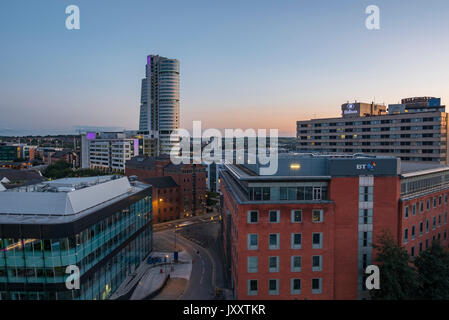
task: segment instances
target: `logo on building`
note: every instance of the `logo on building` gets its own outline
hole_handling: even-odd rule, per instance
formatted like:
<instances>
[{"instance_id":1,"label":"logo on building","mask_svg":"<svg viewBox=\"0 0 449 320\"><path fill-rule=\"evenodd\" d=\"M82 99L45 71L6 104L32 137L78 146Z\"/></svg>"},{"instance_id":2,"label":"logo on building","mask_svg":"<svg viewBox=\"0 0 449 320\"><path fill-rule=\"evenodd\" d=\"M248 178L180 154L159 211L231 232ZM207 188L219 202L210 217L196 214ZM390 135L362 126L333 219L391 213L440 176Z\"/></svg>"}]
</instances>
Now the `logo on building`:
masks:
<instances>
[{"instance_id":1,"label":"logo on building","mask_svg":"<svg viewBox=\"0 0 449 320\"><path fill-rule=\"evenodd\" d=\"M356 166L357 170L363 170L374 171L375 167L376 167L376 163L374 162L370 163L364 164L357 164Z\"/></svg>"},{"instance_id":2,"label":"logo on building","mask_svg":"<svg viewBox=\"0 0 449 320\"><path fill-rule=\"evenodd\" d=\"M347 104L344 108L343 113L346 114L354 114L358 113L357 109L355 104Z\"/></svg>"}]
</instances>

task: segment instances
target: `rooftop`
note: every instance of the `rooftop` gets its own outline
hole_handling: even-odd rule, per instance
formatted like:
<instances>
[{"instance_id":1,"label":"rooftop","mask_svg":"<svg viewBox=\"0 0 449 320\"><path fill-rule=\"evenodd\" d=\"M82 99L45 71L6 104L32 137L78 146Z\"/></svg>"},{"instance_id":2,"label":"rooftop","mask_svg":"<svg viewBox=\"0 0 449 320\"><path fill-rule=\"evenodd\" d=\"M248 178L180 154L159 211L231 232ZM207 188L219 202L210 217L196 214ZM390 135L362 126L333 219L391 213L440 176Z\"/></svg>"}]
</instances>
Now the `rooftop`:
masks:
<instances>
[{"instance_id":1,"label":"rooftop","mask_svg":"<svg viewBox=\"0 0 449 320\"><path fill-rule=\"evenodd\" d=\"M81 178L65 178L0 192L0 223L58 223L71 221L92 213L100 209L150 187L150 186L137 182L130 183L127 177L115 176L108 176Z\"/></svg>"},{"instance_id":2,"label":"rooftop","mask_svg":"<svg viewBox=\"0 0 449 320\"><path fill-rule=\"evenodd\" d=\"M156 177L143 179L143 181L157 188L173 188L178 186L178 185L173 179L171 176L165 176L161 177Z\"/></svg>"}]
</instances>

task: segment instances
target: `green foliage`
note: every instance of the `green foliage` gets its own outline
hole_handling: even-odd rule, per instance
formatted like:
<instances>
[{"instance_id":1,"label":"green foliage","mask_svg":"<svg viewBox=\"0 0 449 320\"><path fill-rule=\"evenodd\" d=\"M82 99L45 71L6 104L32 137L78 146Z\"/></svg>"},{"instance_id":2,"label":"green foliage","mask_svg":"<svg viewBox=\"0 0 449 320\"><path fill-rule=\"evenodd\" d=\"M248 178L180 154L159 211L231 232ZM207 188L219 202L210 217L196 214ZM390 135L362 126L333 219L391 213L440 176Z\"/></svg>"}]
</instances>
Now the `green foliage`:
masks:
<instances>
[{"instance_id":1,"label":"green foliage","mask_svg":"<svg viewBox=\"0 0 449 320\"><path fill-rule=\"evenodd\" d=\"M419 277L420 285L419 295L421 299L440 300L449 300L449 252L440 245L439 241L433 241L432 246L421 253L416 259L414 263L417 268Z\"/></svg>"},{"instance_id":2,"label":"green foliage","mask_svg":"<svg viewBox=\"0 0 449 320\"><path fill-rule=\"evenodd\" d=\"M61 160L53 164L48 166L46 170L43 172L43 176L52 179L57 179L69 177L84 177L97 176L108 175L112 173L104 171L97 169L85 169L73 170L67 162ZM121 174L119 173L113 173L116 174Z\"/></svg>"},{"instance_id":3,"label":"green foliage","mask_svg":"<svg viewBox=\"0 0 449 320\"><path fill-rule=\"evenodd\" d=\"M378 250L377 261L379 262L380 278L380 290L372 290L370 291L372 299L393 300L408 300L416 298L419 286L418 278L415 269L409 265L410 260L407 251L403 248L399 247L391 234L385 231L379 238L379 245L373 245Z\"/></svg>"},{"instance_id":4,"label":"green foliage","mask_svg":"<svg viewBox=\"0 0 449 320\"><path fill-rule=\"evenodd\" d=\"M46 177L52 179L58 179L66 177L69 177L73 171L72 170L69 164L63 161L59 161L49 166L48 166L46 170L41 174Z\"/></svg>"},{"instance_id":5,"label":"green foliage","mask_svg":"<svg viewBox=\"0 0 449 320\"><path fill-rule=\"evenodd\" d=\"M449 253L446 249L442 247L439 241L433 241L432 245L418 256L412 263L407 252L404 248L398 246L390 233L384 232L379 238L379 245L373 245L378 251L377 261L379 262L380 276L380 289L370 291L372 298L382 300L408 300L412 299L439 300L449 300Z\"/></svg>"}]
</instances>

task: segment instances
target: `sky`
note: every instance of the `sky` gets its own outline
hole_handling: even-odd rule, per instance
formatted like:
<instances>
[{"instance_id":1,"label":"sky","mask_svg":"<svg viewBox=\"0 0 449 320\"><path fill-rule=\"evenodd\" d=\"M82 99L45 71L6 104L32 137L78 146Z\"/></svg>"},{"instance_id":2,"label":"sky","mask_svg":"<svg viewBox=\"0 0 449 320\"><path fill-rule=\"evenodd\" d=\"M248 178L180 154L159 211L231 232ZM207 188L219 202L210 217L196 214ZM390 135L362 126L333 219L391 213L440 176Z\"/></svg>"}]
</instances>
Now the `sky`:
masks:
<instances>
[{"instance_id":1,"label":"sky","mask_svg":"<svg viewBox=\"0 0 449 320\"><path fill-rule=\"evenodd\" d=\"M38 132L71 131L80 127L93 127L137 129L140 103L140 84L145 72L146 56L151 53L180 60L180 93L181 127L191 130L193 120L202 120L202 128L277 128L281 136L295 136L296 121L320 117L339 117L341 104L350 101L397 103L401 98L417 96L441 96L443 104L449 101L449 0L244 0L166 0L162 1L142 0L38 0L0 0L0 132ZM377 5L380 10L380 30L368 30L365 26L367 5ZM80 30L67 30L65 7L76 4L80 10Z\"/></svg>"}]
</instances>

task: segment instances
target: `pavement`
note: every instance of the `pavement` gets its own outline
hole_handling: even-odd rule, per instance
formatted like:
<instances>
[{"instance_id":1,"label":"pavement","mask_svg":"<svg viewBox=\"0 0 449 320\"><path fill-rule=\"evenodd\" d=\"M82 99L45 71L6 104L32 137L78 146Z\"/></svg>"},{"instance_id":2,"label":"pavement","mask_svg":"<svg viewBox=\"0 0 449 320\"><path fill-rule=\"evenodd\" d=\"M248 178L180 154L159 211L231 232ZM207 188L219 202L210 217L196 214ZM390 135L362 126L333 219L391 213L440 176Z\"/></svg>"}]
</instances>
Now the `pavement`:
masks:
<instances>
[{"instance_id":1,"label":"pavement","mask_svg":"<svg viewBox=\"0 0 449 320\"><path fill-rule=\"evenodd\" d=\"M123 296L129 297L130 300L142 300L162 287L171 272L176 277L183 278L187 280L189 279L191 267L191 260L187 252L180 252L178 258L179 263L173 264L169 263L174 260L173 256L173 252L153 252L148 256L155 257L160 257L163 263L155 264L151 265L147 263L147 258L140 265L138 269L124 280L122 284L114 293L110 298L112 300L118 299ZM167 255L168 256L167 263L163 262Z\"/></svg>"}]
</instances>

